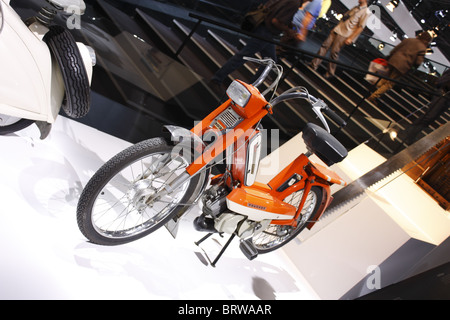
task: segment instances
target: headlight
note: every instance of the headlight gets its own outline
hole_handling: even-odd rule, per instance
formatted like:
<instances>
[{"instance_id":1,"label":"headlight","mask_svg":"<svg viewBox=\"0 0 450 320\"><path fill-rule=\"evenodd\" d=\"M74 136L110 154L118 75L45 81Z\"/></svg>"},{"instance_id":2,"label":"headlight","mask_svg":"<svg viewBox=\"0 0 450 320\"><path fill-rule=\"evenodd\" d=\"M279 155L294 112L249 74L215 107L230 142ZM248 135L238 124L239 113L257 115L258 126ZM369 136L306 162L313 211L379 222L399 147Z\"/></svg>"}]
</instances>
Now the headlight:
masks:
<instances>
[{"instance_id":1,"label":"headlight","mask_svg":"<svg viewBox=\"0 0 450 320\"><path fill-rule=\"evenodd\" d=\"M236 80L231 83L226 92L229 98L233 101L238 105L242 107L245 107L249 100L251 96L251 94L246 87L237 81Z\"/></svg>"}]
</instances>

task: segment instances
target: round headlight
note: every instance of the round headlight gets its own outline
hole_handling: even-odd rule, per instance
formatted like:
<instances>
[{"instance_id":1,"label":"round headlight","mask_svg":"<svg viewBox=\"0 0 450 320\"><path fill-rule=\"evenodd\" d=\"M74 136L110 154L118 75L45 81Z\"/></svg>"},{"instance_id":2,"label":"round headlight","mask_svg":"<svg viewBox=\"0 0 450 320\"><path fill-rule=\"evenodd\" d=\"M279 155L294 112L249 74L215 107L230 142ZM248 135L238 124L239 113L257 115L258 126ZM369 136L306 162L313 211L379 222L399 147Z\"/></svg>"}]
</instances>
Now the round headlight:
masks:
<instances>
[{"instance_id":1,"label":"round headlight","mask_svg":"<svg viewBox=\"0 0 450 320\"><path fill-rule=\"evenodd\" d=\"M251 96L251 94L246 87L236 80L231 83L226 92L228 96L233 102L241 107L245 107L249 100Z\"/></svg>"}]
</instances>

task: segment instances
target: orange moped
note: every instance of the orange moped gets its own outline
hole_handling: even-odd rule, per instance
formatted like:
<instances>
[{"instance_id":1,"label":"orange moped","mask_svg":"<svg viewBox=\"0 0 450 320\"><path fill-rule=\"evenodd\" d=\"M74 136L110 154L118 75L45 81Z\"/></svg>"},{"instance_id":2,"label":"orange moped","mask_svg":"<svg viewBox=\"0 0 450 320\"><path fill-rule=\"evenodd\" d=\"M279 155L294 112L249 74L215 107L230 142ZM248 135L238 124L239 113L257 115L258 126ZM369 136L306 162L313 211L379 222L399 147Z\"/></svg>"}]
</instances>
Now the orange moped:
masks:
<instances>
[{"instance_id":1,"label":"orange moped","mask_svg":"<svg viewBox=\"0 0 450 320\"><path fill-rule=\"evenodd\" d=\"M312 96L302 87L293 88L267 101L265 96L271 92L273 97L282 74L282 68L272 60L247 58L263 65L263 72L252 85L239 80L233 81L226 91L228 99L190 130L174 126L165 126L172 139L154 138L140 142L119 153L104 164L89 181L81 194L77 208L77 221L80 230L91 242L102 245L119 245L142 238L163 226L175 225L190 207L199 204L202 212L193 222L196 230L208 233L198 244L214 233L229 234L230 238L212 263L213 267L235 236L240 239L240 248L248 259L254 259L258 254L270 252L281 247L294 238L305 228L311 228L320 217L332 200L330 188L332 184L346 184L337 174L325 166L314 163L307 157L314 153L328 166L341 161L347 156L347 149L332 136L324 114L340 125L345 125L344 121L321 100ZM267 184L256 181L264 137L260 125L261 119L272 113L276 105L289 99L306 99L326 129L309 122L303 130L303 139L309 152L300 155L271 179ZM262 93L257 89L273 70L277 75L272 84ZM220 174L212 175L210 170L221 161L225 164Z\"/></svg>"}]
</instances>

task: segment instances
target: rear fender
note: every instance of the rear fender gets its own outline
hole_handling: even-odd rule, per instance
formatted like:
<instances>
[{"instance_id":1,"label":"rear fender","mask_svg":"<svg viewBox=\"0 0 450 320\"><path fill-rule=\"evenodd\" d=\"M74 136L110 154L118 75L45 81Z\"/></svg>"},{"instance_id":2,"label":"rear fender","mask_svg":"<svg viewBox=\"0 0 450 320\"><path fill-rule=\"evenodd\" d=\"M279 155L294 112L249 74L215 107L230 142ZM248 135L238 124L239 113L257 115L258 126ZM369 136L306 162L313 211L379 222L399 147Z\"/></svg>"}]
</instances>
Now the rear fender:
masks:
<instances>
[{"instance_id":1,"label":"rear fender","mask_svg":"<svg viewBox=\"0 0 450 320\"><path fill-rule=\"evenodd\" d=\"M321 217L333 199L331 195L331 190L329 185L322 184L316 183L312 183L311 186L318 186L322 188L322 196L321 203L314 217L314 221L311 222L306 225L306 228L309 230L313 227L316 222L320 220Z\"/></svg>"}]
</instances>

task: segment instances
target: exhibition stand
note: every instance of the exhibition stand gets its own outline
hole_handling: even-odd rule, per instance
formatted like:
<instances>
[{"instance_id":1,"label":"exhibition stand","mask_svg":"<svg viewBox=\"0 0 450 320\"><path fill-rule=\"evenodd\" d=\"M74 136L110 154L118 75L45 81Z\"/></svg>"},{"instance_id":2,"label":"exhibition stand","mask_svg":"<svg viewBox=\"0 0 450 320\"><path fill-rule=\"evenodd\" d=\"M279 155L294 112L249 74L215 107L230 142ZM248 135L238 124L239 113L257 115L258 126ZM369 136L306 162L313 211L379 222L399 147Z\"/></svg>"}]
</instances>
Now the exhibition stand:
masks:
<instances>
[{"instance_id":1,"label":"exhibition stand","mask_svg":"<svg viewBox=\"0 0 450 320\"><path fill-rule=\"evenodd\" d=\"M283 249L321 299L353 299L370 293L450 261L448 254L450 247L450 215L431 196L426 193L407 175L403 171L399 170L367 189L365 193L339 208L330 214L326 214L311 230L302 232L297 239L287 244ZM347 158L332 167L348 184L387 160L363 144L349 152ZM305 152L306 148L300 134L281 147L279 151L267 157L262 163L262 169L265 173L260 175L259 181L267 181L271 178L270 164L282 167L298 156L298 152ZM310 158L317 163L324 165L315 155ZM336 191L343 187L335 185L332 190ZM443 250L444 245L448 250Z\"/></svg>"},{"instance_id":2,"label":"exhibition stand","mask_svg":"<svg viewBox=\"0 0 450 320\"><path fill-rule=\"evenodd\" d=\"M3 208L0 216L1 254L0 299L223 299L227 300L254 299L353 299L402 280L416 273L446 262L443 254L436 257L435 265L424 266L423 259L443 244L450 233L450 216L426 194L405 174L397 174L367 190L365 194L329 215L282 249L250 261L244 257L236 245L231 245L214 269L204 257L204 251L193 243L204 235L193 230L192 223L200 209L194 206L182 220L176 240L164 228L138 241L115 247L106 247L89 244L78 230L75 213L78 199L82 189L93 174L106 160L130 145L130 143L64 117L59 116L47 140L39 140L37 128L32 126L15 134L0 137L0 144L4 152L1 158L2 176L0 187ZM332 167L349 183L385 160L366 146L362 145L350 152L346 160ZM271 171L278 168L269 165L269 158L276 159L281 167L305 148L300 134L263 160L258 180L263 182L270 178Z\"/></svg>"},{"instance_id":3,"label":"exhibition stand","mask_svg":"<svg viewBox=\"0 0 450 320\"><path fill-rule=\"evenodd\" d=\"M14 134L0 137L0 145L3 152L0 162L2 169L0 184L2 207L0 218L0 299L111 299L228 300L319 299L282 250L249 261L240 251L236 242L232 244L215 268L207 264L202 250L193 243L205 235L194 230L192 223L200 208L194 207L182 220L176 240L164 228L140 240L121 246L107 247L90 244L78 230L76 218L76 206L83 187L98 168L116 153L128 147L130 143L64 117L58 117L48 138L39 141L39 133L35 125Z\"/></svg>"}]
</instances>

